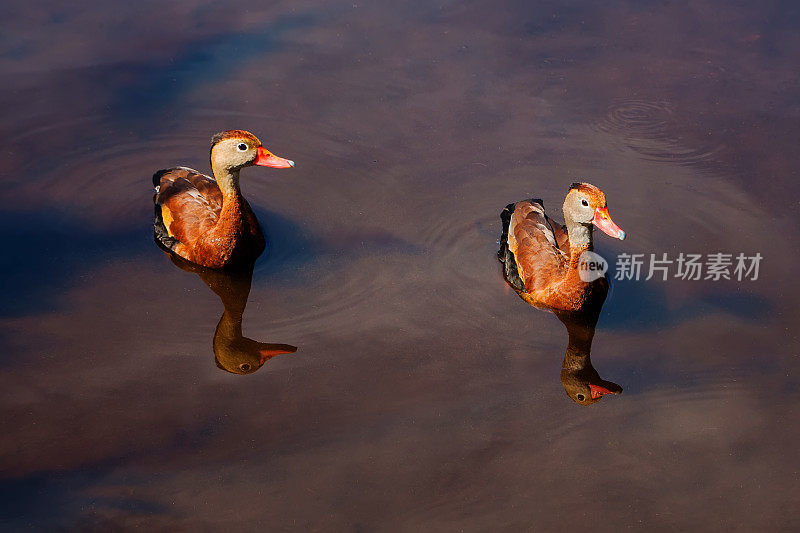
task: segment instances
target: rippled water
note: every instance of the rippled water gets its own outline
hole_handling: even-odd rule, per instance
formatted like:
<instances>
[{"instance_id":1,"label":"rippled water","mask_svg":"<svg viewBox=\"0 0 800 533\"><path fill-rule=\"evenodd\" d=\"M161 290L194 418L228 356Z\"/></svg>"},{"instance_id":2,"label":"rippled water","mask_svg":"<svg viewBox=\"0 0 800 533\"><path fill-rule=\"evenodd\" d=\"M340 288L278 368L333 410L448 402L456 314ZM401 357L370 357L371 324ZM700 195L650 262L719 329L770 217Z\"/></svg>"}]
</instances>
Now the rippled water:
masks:
<instances>
[{"instance_id":1,"label":"rippled water","mask_svg":"<svg viewBox=\"0 0 800 533\"><path fill-rule=\"evenodd\" d=\"M693 146L685 145L674 131L675 122L679 120L675 115L674 106L667 102L652 102L633 100L622 100L614 103L609 109L606 117L596 125L598 130L621 137L626 147L642 155L645 159L683 165L700 164L711 159L718 147L713 145L701 146Z\"/></svg>"},{"instance_id":2,"label":"rippled water","mask_svg":"<svg viewBox=\"0 0 800 533\"><path fill-rule=\"evenodd\" d=\"M4 529L445 530L797 530L797 470L797 259L798 79L798 9L789 3L483 2L434 4L279 2L268 5L179 1L172 4L9 5L0 35L2 174L3 226L0 386L2 393L2 525ZM591 344L591 362L600 376L622 386L624 393L581 407L569 399L559 377L568 333L555 315L527 306L504 281L497 257L501 210L510 202L538 196L557 220L568 186L580 179L603 188L614 219L629 235L622 243L596 231L595 250L613 263L617 254L762 253L758 280L614 280ZM152 172L182 164L208 173L208 144L212 133L233 127L253 131L275 153L298 162L294 170L244 169L242 187L266 231L270 249L256 263L245 308L241 280L210 280L180 269L152 242ZM244 376L221 371L214 361L256 346L244 340L299 348ZM228 294L228 329L218 329L225 307L219 293Z\"/></svg>"}]
</instances>

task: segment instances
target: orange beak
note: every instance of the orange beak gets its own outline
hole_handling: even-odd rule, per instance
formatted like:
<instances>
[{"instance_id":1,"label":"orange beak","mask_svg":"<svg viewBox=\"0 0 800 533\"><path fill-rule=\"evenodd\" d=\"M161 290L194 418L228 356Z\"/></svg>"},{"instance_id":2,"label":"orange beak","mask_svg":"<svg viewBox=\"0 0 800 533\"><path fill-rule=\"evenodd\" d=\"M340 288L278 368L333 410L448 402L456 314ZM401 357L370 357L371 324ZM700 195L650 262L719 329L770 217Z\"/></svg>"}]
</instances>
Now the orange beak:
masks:
<instances>
[{"instance_id":1,"label":"orange beak","mask_svg":"<svg viewBox=\"0 0 800 533\"><path fill-rule=\"evenodd\" d=\"M284 344L282 348L275 348L271 349L267 348L260 350L259 349L260 361L262 365L267 361L272 358L278 355L285 354L293 353L297 351L296 347Z\"/></svg>"},{"instance_id":2,"label":"orange beak","mask_svg":"<svg viewBox=\"0 0 800 533\"><path fill-rule=\"evenodd\" d=\"M276 156L271 153L262 146L257 148L257 155L254 165L271 167L276 168L288 168L296 166L293 161Z\"/></svg>"},{"instance_id":3,"label":"orange beak","mask_svg":"<svg viewBox=\"0 0 800 533\"><path fill-rule=\"evenodd\" d=\"M592 398L595 399L599 398L607 394L618 394L618 393L610 390L602 386L593 384L589 384L590 392Z\"/></svg>"},{"instance_id":4,"label":"orange beak","mask_svg":"<svg viewBox=\"0 0 800 533\"><path fill-rule=\"evenodd\" d=\"M614 223L610 216L607 208L596 208L594 218L591 220L594 225L605 233L612 237L624 240L626 236L626 233Z\"/></svg>"}]
</instances>

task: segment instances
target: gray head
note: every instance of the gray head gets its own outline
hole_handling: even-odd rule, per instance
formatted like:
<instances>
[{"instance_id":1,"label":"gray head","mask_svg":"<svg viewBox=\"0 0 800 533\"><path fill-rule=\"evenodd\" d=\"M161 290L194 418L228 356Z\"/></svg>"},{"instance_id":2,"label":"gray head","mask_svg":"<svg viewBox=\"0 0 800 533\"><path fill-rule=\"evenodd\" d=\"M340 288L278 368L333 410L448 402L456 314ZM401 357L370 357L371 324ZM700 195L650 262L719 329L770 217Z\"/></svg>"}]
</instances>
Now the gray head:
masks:
<instances>
[{"instance_id":1,"label":"gray head","mask_svg":"<svg viewBox=\"0 0 800 533\"><path fill-rule=\"evenodd\" d=\"M624 231L615 224L610 217L604 193L596 186L586 183L572 183L563 205L564 216L568 226L571 224L594 225L610 236L624 240L626 235Z\"/></svg>"},{"instance_id":2,"label":"gray head","mask_svg":"<svg viewBox=\"0 0 800 533\"><path fill-rule=\"evenodd\" d=\"M210 156L212 168L230 171L253 165L264 166L276 168L287 168L295 166L293 161L276 156L264 148L260 140L251 133L243 130L228 130L216 134L212 138L212 145L210 151Z\"/></svg>"}]
</instances>

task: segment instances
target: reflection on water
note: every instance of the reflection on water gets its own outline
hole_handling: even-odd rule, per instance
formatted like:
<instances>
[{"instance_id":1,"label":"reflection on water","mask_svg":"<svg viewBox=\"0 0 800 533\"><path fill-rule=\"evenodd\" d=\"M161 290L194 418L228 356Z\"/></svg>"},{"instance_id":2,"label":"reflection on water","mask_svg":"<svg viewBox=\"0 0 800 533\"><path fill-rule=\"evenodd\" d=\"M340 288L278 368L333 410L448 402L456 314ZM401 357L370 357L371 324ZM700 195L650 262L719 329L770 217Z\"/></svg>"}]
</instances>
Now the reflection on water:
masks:
<instances>
[{"instance_id":1,"label":"reflection on water","mask_svg":"<svg viewBox=\"0 0 800 533\"><path fill-rule=\"evenodd\" d=\"M797 531L797 403L799 207L793 193L800 167L798 85L800 9L786 0L678 1L503 0L459 2L206 1L41 3L8 0L0 26L0 133L0 176L3 302L0 308L0 528L11 530L543 531L637 529L652 531ZM616 280L599 316L551 318L531 309L502 280L496 260L497 210L512 198L561 198L565 184L588 178L601 182L631 239L597 239L598 254L763 253L763 273L755 283ZM270 254L259 258L253 276L206 284L166 261L152 243L151 172L178 162L206 169L208 134L231 128L260 132L270 148L304 162L291 176L255 175L241 184L268 237ZM567 399L555 379L567 345L567 390L597 384L590 362L625 393L583 410ZM256 341L297 343L299 354L272 358L267 369L248 379L214 367L209 344L217 326L216 358L230 369L261 363Z\"/></svg>"},{"instance_id":2,"label":"reflection on water","mask_svg":"<svg viewBox=\"0 0 800 533\"><path fill-rule=\"evenodd\" d=\"M197 274L206 285L219 297L224 307L224 311L216 328L213 339L213 350L217 367L228 372L236 374L250 374L258 370L268 361L277 355L297 352L297 347L292 345L260 342L243 336L242 329L242 321L252 282L254 262L234 269L220 270L210 269L193 264L165 251L175 265L185 271Z\"/></svg>"},{"instance_id":3,"label":"reflection on water","mask_svg":"<svg viewBox=\"0 0 800 533\"><path fill-rule=\"evenodd\" d=\"M592 364L590 356L592 342L602 305L579 313L566 313L554 311L556 315L566 327L568 335L568 342L564 357L560 376L561 382L568 396L576 402L582 405L588 405L598 402L605 394L621 394L622 388L618 384L602 379Z\"/></svg>"},{"instance_id":4,"label":"reflection on water","mask_svg":"<svg viewBox=\"0 0 800 533\"><path fill-rule=\"evenodd\" d=\"M597 323L606 299L608 282L604 277L593 281L597 288L593 291L587 291L588 297L579 309L571 311L547 306L533 297L527 290L517 263L517 257L509 244L511 218L519 204L510 204L501 212L502 232L497 256L501 264L504 280L524 301L537 308L553 312L567 329L568 342L561 368L560 379L568 396L581 406L594 404L607 394L621 394L622 388L615 383L601 379L591 361L591 349ZM549 257L563 251L567 257L578 255L574 250L570 252L570 238L567 232L569 226L563 226L541 213L541 217L534 213L535 219L542 222L530 230L542 233L542 241L537 241L533 235L526 245ZM540 275L552 274L546 259L541 265ZM585 282L576 275L572 278L566 275L564 282L570 280L578 285ZM579 265L568 262L566 268L573 269ZM541 204L541 200L532 200L534 206ZM590 229L588 249L592 249Z\"/></svg>"}]
</instances>

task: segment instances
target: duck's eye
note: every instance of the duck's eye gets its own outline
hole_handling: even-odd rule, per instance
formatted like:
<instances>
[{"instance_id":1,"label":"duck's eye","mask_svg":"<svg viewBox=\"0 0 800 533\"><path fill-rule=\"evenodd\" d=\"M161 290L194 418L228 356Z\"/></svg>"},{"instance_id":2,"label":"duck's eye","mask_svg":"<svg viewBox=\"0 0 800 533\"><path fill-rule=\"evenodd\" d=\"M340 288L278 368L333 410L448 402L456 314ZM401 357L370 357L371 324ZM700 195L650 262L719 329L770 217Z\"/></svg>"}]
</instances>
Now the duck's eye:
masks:
<instances>
[{"instance_id":1,"label":"duck's eye","mask_svg":"<svg viewBox=\"0 0 800 533\"><path fill-rule=\"evenodd\" d=\"M238 150L243 152L248 150L248 145L244 143L240 143L237 147Z\"/></svg>"},{"instance_id":2,"label":"duck's eye","mask_svg":"<svg viewBox=\"0 0 800 533\"><path fill-rule=\"evenodd\" d=\"M579 401L584 401L585 397L583 394L579 394L578 393L577 398Z\"/></svg>"},{"instance_id":3,"label":"duck's eye","mask_svg":"<svg viewBox=\"0 0 800 533\"><path fill-rule=\"evenodd\" d=\"M239 369L244 372L250 370L251 366L250 364L246 363L239 365Z\"/></svg>"},{"instance_id":4,"label":"duck's eye","mask_svg":"<svg viewBox=\"0 0 800 533\"><path fill-rule=\"evenodd\" d=\"M588 206L589 204L587 200L582 198L581 203L584 206Z\"/></svg>"}]
</instances>

